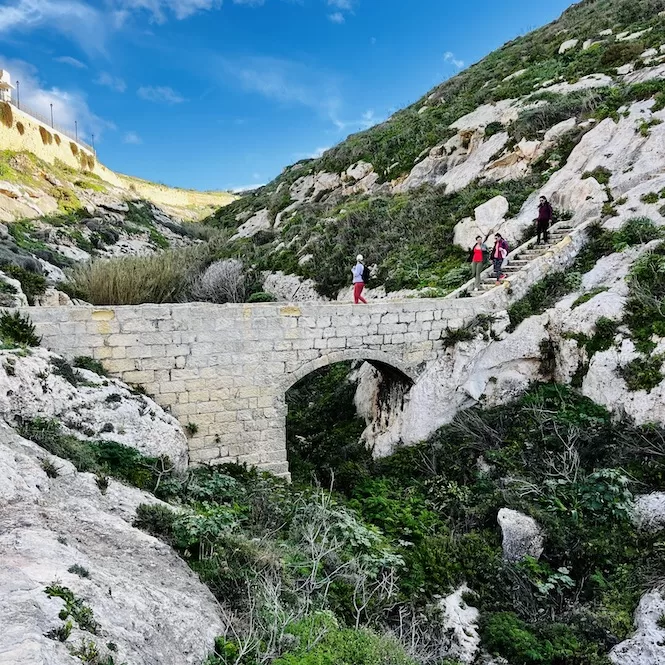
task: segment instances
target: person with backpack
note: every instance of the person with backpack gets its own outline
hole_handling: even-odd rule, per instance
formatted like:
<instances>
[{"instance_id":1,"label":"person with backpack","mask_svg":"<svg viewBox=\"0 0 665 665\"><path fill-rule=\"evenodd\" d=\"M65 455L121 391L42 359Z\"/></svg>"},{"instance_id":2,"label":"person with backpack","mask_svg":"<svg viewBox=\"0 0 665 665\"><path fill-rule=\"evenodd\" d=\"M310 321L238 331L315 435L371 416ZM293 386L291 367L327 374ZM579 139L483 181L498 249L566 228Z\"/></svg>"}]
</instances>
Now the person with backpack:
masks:
<instances>
[{"instance_id":1,"label":"person with backpack","mask_svg":"<svg viewBox=\"0 0 665 665\"><path fill-rule=\"evenodd\" d=\"M545 244L548 244L549 240L549 228L553 218L553 210L551 205L545 196L541 196L538 208L538 216L536 220L537 236L537 244L541 245L541 235Z\"/></svg>"},{"instance_id":2,"label":"person with backpack","mask_svg":"<svg viewBox=\"0 0 665 665\"><path fill-rule=\"evenodd\" d=\"M357 257L357 264L352 268L354 295L354 303L357 304L362 303L367 305L367 301L363 298L362 293L366 284L370 277L370 269L363 264L363 256L359 254Z\"/></svg>"},{"instance_id":3,"label":"person with backpack","mask_svg":"<svg viewBox=\"0 0 665 665\"><path fill-rule=\"evenodd\" d=\"M469 251L469 255L468 260L471 264L472 268L472 276L474 277L475 281L474 291L479 291L481 284L481 276L489 251L487 247L486 242L491 232L489 232L483 241L482 236L477 236L475 244Z\"/></svg>"},{"instance_id":4,"label":"person with backpack","mask_svg":"<svg viewBox=\"0 0 665 665\"><path fill-rule=\"evenodd\" d=\"M496 283L500 284L502 279L508 277L502 271L503 264L509 252L509 247L507 241L503 238L501 234L497 233L495 236L495 241L492 253L492 259L494 267L494 275L497 281Z\"/></svg>"}]
</instances>

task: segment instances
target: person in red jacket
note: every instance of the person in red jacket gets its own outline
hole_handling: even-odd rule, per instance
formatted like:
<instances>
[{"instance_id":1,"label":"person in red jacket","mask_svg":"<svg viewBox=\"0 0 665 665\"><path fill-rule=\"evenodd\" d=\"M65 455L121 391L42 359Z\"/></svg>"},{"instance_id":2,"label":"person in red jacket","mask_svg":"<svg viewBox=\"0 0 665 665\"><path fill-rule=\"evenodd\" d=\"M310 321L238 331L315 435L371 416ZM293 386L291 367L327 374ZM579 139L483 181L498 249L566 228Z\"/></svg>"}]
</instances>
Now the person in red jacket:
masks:
<instances>
[{"instance_id":1,"label":"person in red jacket","mask_svg":"<svg viewBox=\"0 0 665 665\"><path fill-rule=\"evenodd\" d=\"M541 235L545 244L548 244L549 240L549 228L553 218L553 210L551 205L545 196L541 196L538 211L538 216L536 220L537 230L537 244L541 244Z\"/></svg>"}]
</instances>

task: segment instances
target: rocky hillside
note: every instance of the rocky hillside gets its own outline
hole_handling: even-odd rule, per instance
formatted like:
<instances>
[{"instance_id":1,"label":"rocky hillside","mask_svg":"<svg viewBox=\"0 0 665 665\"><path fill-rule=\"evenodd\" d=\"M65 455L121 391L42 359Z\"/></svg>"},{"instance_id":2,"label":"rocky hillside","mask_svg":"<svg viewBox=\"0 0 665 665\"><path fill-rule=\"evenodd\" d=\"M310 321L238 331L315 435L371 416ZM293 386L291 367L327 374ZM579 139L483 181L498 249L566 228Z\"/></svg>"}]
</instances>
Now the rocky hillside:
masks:
<instances>
[{"instance_id":1,"label":"rocky hillside","mask_svg":"<svg viewBox=\"0 0 665 665\"><path fill-rule=\"evenodd\" d=\"M234 198L227 194L207 194L174 189L125 176L113 175L113 185L92 172L73 169L60 162L47 164L30 153L18 153L6 150L0 154L0 304L63 304L69 302L69 297L53 288L66 281L66 270L95 258L154 255L167 249L186 247L199 243L211 235L200 228L198 221L216 206L230 202Z\"/></svg>"},{"instance_id":2,"label":"rocky hillside","mask_svg":"<svg viewBox=\"0 0 665 665\"><path fill-rule=\"evenodd\" d=\"M263 272L265 289L284 299L347 297L349 264L360 250L374 267L371 296L444 295L468 280L465 251L474 235L500 229L514 247L531 235L539 192L549 195L560 219L569 219L573 227L588 219L600 219L614 229L631 217L646 216L662 224L660 193L665 183L665 157L662 152L665 86L665 4L657 0L585 0L568 9L558 21L511 42L438 87L379 126L353 136L315 160L305 160L285 169L273 182L217 212L207 222L234 233L225 255L243 257L246 264Z\"/></svg>"}]
</instances>

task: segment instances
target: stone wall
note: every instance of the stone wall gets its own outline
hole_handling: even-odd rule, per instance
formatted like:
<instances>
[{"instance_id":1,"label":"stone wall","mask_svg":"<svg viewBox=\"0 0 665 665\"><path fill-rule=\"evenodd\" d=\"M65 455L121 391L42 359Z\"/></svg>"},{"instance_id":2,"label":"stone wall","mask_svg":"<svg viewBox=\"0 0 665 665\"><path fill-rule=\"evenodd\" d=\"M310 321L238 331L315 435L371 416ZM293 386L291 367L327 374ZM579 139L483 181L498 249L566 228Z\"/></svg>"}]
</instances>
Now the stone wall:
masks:
<instances>
[{"instance_id":1,"label":"stone wall","mask_svg":"<svg viewBox=\"0 0 665 665\"><path fill-rule=\"evenodd\" d=\"M8 127L0 122L0 148L8 150L30 152L47 163L53 164L56 159L70 167L79 170L83 170L81 164L81 154L94 159L94 167L92 171L115 186L120 184L114 173L98 164L94 155L80 144L35 118L11 105L13 119L12 126ZM52 134L52 142L45 144L40 133L40 128ZM22 124L22 134L19 130L18 122ZM75 154L70 144L76 145Z\"/></svg>"},{"instance_id":2,"label":"stone wall","mask_svg":"<svg viewBox=\"0 0 665 665\"><path fill-rule=\"evenodd\" d=\"M272 304L234 305L191 304L130 306L97 308L85 307L32 308L26 311L35 323L45 346L70 358L85 355L101 360L107 370L130 384L140 384L161 405L168 408L185 426L191 422L197 429L190 442L190 459L193 463L239 461L284 475L288 474L285 439L285 391L310 372L338 361L361 359L389 365L415 381L425 366L442 350L441 333L449 327L459 328L479 313L493 308L491 299L416 300L398 302L379 302L363 306L305 303L299 306Z\"/></svg>"}]
</instances>

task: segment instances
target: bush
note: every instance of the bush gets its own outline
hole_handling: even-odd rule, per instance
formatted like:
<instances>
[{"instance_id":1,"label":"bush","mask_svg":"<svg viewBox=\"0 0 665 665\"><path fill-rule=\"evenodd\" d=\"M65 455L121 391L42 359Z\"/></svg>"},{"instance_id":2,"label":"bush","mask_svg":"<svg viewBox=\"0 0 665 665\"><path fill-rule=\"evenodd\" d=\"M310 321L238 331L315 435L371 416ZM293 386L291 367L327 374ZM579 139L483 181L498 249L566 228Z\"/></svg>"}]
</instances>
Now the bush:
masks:
<instances>
[{"instance_id":1,"label":"bush","mask_svg":"<svg viewBox=\"0 0 665 665\"><path fill-rule=\"evenodd\" d=\"M77 157L79 153L79 149L77 145L73 142L69 142L71 152L74 157Z\"/></svg>"},{"instance_id":2,"label":"bush","mask_svg":"<svg viewBox=\"0 0 665 665\"><path fill-rule=\"evenodd\" d=\"M612 176L612 172L608 169L604 167L600 166L591 171L583 172L582 179L594 178L599 184L604 185L608 185Z\"/></svg>"},{"instance_id":3,"label":"bush","mask_svg":"<svg viewBox=\"0 0 665 665\"><path fill-rule=\"evenodd\" d=\"M407 656L402 646L392 638L374 633L368 630L361 630L330 628L317 640L323 631L314 629L309 621L305 620L299 625L294 626L290 629L300 640L300 646L292 653L288 653L274 661L274 665L338 665L345 663L356 665L416 665L415 661Z\"/></svg>"},{"instance_id":4,"label":"bush","mask_svg":"<svg viewBox=\"0 0 665 665\"><path fill-rule=\"evenodd\" d=\"M659 354L644 358L637 358L621 368L619 372L623 379L625 380L629 390L634 391L645 390L649 393L662 382L665 378L662 373L661 369L665 360L665 355Z\"/></svg>"},{"instance_id":5,"label":"bush","mask_svg":"<svg viewBox=\"0 0 665 665\"><path fill-rule=\"evenodd\" d=\"M41 337L37 336L35 327L28 316L18 312L10 313L4 310L0 315L0 336L5 344L15 344L21 346L35 347L40 345L41 341Z\"/></svg>"},{"instance_id":6,"label":"bush","mask_svg":"<svg viewBox=\"0 0 665 665\"><path fill-rule=\"evenodd\" d=\"M193 273L197 271L201 256L196 250L172 250L157 255L137 257L126 257L109 260L97 260L75 268L69 276L69 290L77 297L96 305L123 305L177 302L181 300Z\"/></svg>"},{"instance_id":7,"label":"bush","mask_svg":"<svg viewBox=\"0 0 665 665\"><path fill-rule=\"evenodd\" d=\"M641 196L640 201L646 204L654 204L658 203L660 198L658 192L651 192Z\"/></svg>"},{"instance_id":8,"label":"bush","mask_svg":"<svg viewBox=\"0 0 665 665\"><path fill-rule=\"evenodd\" d=\"M10 264L2 267L3 272L19 281L21 285L21 288L27 299L30 305L34 305L36 298L43 295L46 291L47 287L47 280L41 275L31 270L28 270L18 265Z\"/></svg>"},{"instance_id":9,"label":"bush","mask_svg":"<svg viewBox=\"0 0 665 665\"><path fill-rule=\"evenodd\" d=\"M581 284L581 275L573 271L564 273L560 272L550 273L534 285L524 297L509 307L508 312L510 319L510 330L514 330L520 323L531 316L543 313L547 309L553 306L559 300L569 293L579 288Z\"/></svg>"},{"instance_id":10,"label":"bush","mask_svg":"<svg viewBox=\"0 0 665 665\"><path fill-rule=\"evenodd\" d=\"M55 142L57 146L60 146L61 144L61 139L59 135L55 134L54 137Z\"/></svg>"},{"instance_id":11,"label":"bush","mask_svg":"<svg viewBox=\"0 0 665 665\"><path fill-rule=\"evenodd\" d=\"M275 302L277 299L272 294L265 292L256 292L251 294L247 300L248 303L262 303Z\"/></svg>"},{"instance_id":12,"label":"bush","mask_svg":"<svg viewBox=\"0 0 665 665\"><path fill-rule=\"evenodd\" d=\"M79 356L74 358L73 365L75 367L85 369L104 377L108 377L108 374L100 361L99 361L87 356Z\"/></svg>"},{"instance_id":13,"label":"bush","mask_svg":"<svg viewBox=\"0 0 665 665\"><path fill-rule=\"evenodd\" d=\"M192 299L197 300L216 303L237 303L245 301L246 293L246 278L242 262L236 259L227 259L214 262L200 275L194 279L189 289Z\"/></svg>"},{"instance_id":14,"label":"bush","mask_svg":"<svg viewBox=\"0 0 665 665\"><path fill-rule=\"evenodd\" d=\"M16 128L20 135L23 136L25 132L25 127L23 123L19 121L19 122L16 123Z\"/></svg>"}]
</instances>

